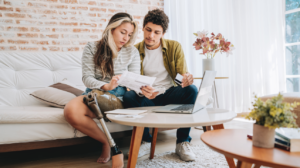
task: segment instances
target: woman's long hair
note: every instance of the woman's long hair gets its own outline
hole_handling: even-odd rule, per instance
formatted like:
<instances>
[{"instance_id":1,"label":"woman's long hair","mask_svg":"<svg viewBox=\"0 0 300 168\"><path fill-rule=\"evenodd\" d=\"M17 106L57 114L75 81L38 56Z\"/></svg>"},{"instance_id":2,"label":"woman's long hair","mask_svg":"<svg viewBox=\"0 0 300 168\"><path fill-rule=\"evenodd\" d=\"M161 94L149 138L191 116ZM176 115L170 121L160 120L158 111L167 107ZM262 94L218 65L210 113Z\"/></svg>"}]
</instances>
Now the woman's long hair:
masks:
<instances>
[{"instance_id":1,"label":"woman's long hair","mask_svg":"<svg viewBox=\"0 0 300 168\"><path fill-rule=\"evenodd\" d=\"M98 42L97 46L97 50L94 57L95 71L97 67L98 68L100 69L102 73L103 79L108 76L113 77L114 75L114 71L113 58L117 57L118 53L117 47L115 43L113 38L112 31L123 23L130 23L134 26L134 30L132 35L129 40L124 46L124 47L131 46L133 45L137 36L138 28L137 23L132 19L131 15L130 15L126 13L118 13L113 16L112 17L109 22L102 35L102 39Z\"/></svg>"}]
</instances>

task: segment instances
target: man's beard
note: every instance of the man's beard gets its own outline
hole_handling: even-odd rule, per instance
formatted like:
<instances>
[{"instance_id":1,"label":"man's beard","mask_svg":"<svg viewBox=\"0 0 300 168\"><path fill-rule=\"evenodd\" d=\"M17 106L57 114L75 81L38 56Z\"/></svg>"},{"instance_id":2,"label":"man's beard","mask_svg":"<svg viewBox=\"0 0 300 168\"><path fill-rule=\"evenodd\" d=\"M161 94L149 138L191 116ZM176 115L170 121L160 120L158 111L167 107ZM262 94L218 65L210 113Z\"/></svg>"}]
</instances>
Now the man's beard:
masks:
<instances>
[{"instance_id":1,"label":"man's beard","mask_svg":"<svg viewBox=\"0 0 300 168\"><path fill-rule=\"evenodd\" d=\"M150 45L145 42L146 47L152 47L156 44L155 43L152 45Z\"/></svg>"}]
</instances>

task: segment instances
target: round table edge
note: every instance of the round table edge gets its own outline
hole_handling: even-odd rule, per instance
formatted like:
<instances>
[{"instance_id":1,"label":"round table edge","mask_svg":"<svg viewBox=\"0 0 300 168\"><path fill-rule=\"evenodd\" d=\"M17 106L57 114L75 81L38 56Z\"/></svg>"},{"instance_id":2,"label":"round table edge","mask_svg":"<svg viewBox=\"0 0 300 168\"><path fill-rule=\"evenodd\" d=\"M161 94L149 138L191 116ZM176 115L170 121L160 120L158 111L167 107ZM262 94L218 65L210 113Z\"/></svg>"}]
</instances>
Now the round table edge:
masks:
<instances>
[{"instance_id":1,"label":"round table edge","mask_svg":"<svg viewBox=\"0 0 300 168\"><path fill-rule=\"evenodd\" d=\"M108 119L115 123L128 126L142 127L159 128L177 128L194 127L200 126L217 125L222 124L230 121L234 119L236 116L229 118L225 120L213 122L209 122L197 123L191 124L189 123L183 124L179 126L175 124L165 125L159 125L151 123L134 123L134 124L124 121L111 119L109 116L110 115L107 115Z\"/></svg>"},{"instance_id":2,"label":"round table edge","mask_svg":"<svg viewBox=\"0 0 300 168\"><path fill-rule=\"evenodd\" d=\"M203 135L206 133L203 133L200 137L201 141L203 142L213 150L224 155L228 157L237 159L238 160L246 162L255 164L256 163L260 165L273 167L276 168L283 168L281 167L290 168L300 168L298 167L283 165L278 164L266 161L264 161L258 160L243 156L232 153L229 151L225 151L215 147L209 144L205 141L203 139ZM212 131L214 131L213 129Z\"/></svg>"}]
</instances>

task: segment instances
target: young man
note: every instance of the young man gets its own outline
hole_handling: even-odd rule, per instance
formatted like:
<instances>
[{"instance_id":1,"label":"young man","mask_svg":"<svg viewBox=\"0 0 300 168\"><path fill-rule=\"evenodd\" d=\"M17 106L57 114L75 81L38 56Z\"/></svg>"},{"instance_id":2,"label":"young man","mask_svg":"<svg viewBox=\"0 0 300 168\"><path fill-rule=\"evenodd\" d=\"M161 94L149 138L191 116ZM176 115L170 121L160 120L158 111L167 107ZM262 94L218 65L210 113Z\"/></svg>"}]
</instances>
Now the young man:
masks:
<instances>
[{"instance_id":1,"label":"young man","mask_svg":"<svg viewBox=\"0 0 300 168\"><path fill-rule=\"evenodd\" d=\"M141 74L147 76L156 77L153 87L147 86L141 88L143 95L138 95L133 91L126 92L123 98L125 108L149 106L161 106L169 104L194 104L198 90L193 84L193 75L187 73L187 67L183 51L180 44L177 42L172 40L162 39L168 27L169 20L167 15L162 10L156 9L151 11L145 16L143 24L144 39L145 40L135 45L139 51L141 59ZM195 161L195 155L191 149L190 144L191 138L189 135L191 128L179 128L177 132L176 152L183 161ZM139 157L144 155L150 153L150 148L151 136L149 133L149 128L145 128L142 140L142 144L139 151ZM177 86L174 80L178 72L183 78L181 86Z\"/></svg>"}]
</instances>

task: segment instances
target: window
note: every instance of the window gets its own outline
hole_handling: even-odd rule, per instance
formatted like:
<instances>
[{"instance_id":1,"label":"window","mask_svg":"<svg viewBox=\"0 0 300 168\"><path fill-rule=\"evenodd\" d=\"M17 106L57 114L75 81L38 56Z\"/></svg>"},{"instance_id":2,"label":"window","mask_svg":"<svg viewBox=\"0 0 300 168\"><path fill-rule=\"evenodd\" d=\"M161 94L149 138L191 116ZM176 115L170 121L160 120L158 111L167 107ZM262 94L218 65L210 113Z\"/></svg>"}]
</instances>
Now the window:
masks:
<instances>
[{"instance_id":1,"label":"window","mask_svg":"<svg viewBox=\"0 0 300 168\"><path fill-rule=\"evenodd\" d=\"M286 61L286 88L287 92L300 92L300 0L285 0L285 49Z\"/></svg>"}]
</instances>

